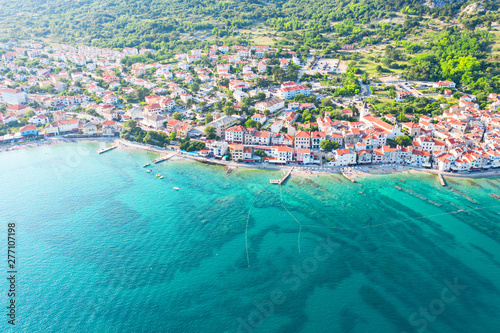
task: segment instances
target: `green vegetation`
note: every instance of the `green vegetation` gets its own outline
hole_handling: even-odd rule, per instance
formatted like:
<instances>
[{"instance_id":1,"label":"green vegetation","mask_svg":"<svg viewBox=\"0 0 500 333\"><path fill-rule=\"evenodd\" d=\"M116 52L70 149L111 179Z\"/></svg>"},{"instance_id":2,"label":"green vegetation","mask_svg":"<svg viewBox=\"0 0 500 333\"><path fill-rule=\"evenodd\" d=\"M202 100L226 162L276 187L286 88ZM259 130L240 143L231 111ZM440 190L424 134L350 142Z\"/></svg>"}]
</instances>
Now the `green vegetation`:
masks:
<instances>
[{"instance_id":1,"label":"green vegetation","mask_svg":"<svg viewBox=\"0 0 500 333\"><path fill-rule=\"evenodd\" d=\"M182 114L178 112L174 112L172 116L173 119L180 120L182 119Z\"/></svg>"},{"instance_id":2,"label":"green vegetation","mask_svg":"<svg viewBox=\"0 0 500 333\"><path fill-rule=\"evenodd\" d=\"M323 150L327 151L331 151L334 149L338 149L339 147L339 143L335 141L325 140L320 143L320 148Z\"/></svg>"},{"instance_id":3,"label":"green vegetation","mask_svg":"<svg viewBox=\"0 0 500 333\"><path fill-rule=\"evenodd\" d=\"M440 102L447 103L446 99L436 100L431 98L421 97L416 98L409 98L401 103L394 102L393 100L385 102L375 98L370 98L369 101L375 108L374 113L378 116L383 116L386 114L398 115L403 115L407 114L415 116L417 121L421 115L436 116L441 115L443 110L440 106ZM405 119L398 119L401 121L405 121Z\"/></svg>"},{"instance_id":4,"label":"green vegetation","mask_svg":"<svg viewBox=\"0 0 500 333\"><path fill-rule=\"evenodd\" d=\"M143 131L140 127L136 127L135 121L131 120L123 124L129 128L124 128L120 134L120 138L127 140L162 147L166 147L170 142L169 138L166 134L162 132L150 131Z\"/></svg>"},{"instance_id":5,"label":"green vegetation","mask_svg":"<svg viewBox=\"0 0 500 333\"><path fill-rule=\"evenodd\" d=\"M154 55L137 56L166 58L195 46L205 46L210 36L224 39L239 38L242 30L263 23L266 28L281 33L284 46L291 43L297 50L337 48L342 43L351 43L356 41L375 42L379 37L398 36L403 31L411 30L418 24L420 15L430 15L434 17L449 18L456 14L462 4L456 3L433 9L421 5L420 0L362 0L342 1L308 0L306 6L304 0L270 0L265 2L256 0L232 1L198 0L171 0L167 1L125 0L118 2L111 0L80 0L71 2L60 0L43 1L27 0L20 2L0 0L3 12L0 16L0 37L10 38L41 39L71 43L81 43L113 48L136 47L158 50ZM388 29L386 24L381 29L373 24L379 20L394 18L397 11L410 16L399 29ZM463 18L469 28L483 23L495 20L495 14L490 14L474 20ZM338 43L329 38L333 33L343 38ZM494 13L495 5L491 3L489 10ZM368 41L362 37L373 38Z\"/></svg>"},{"instance_id":6,"label":"green vegetation","mask_svg":"<svg viewBox=\"0 0 500 333\"><path fill-rule=\"evenodd\" d=\"M413 57L409 61L406 72L407 79L434 81L437 80L450 80L461 85L467 90L474 94L478 94L482 92L486 94L496 91L500 88L500 75L498 75L497 64L491 63L486 60L490 45L493 37L491 33L483 30L473 31L464 31L457 27L444 30L423 47L424 52ZM491 75L496 72L496 75Z\"/></svg>"},{"instance_id":7,"label":"green vegetation","mask_svg":"<svg viewBox=\"0 0 500 333\"><path fill-rule=\"evenodd\" d=\"M254 154L257 156L261 157L265 157L269 156L262 150L259 149L255 150Z\"/></svg>"},{"instance_id":8,"label":"green vegetation","mask_svg":"<svg viewBox=\"0 0 500 333\"><path fill-rule=\"evenodd\" d=\"M200 141L190 140L190 138L188 136L187 138L179 140L180 143L179 148L182 150L188 151L188 152L201 150L201 149L205 148L205 143Z\"/></svg>"},{"instance_id":9,"label":"green vegetation","mask_svg":"<svg viewBox=\"0 0 500 333\"><path fill-rule=\"evenodd\" d=\"M411 146L412 144L412 138L407 135L398 135L400 136L396 136L394 141L399 145L402 146L406 147L407 146Z\"/></svg>"},{"instance_id":10,"label":"green vegetation","mask_svg":"<svg viewBox=\"0 0 500 333\"><path fill-rule=\"evenodd\" d=\"M204 133L208 140L212 140L216 138L215 128L211 126L206 126L208 127L205 127Z\"/></svg>"}]
</instances>

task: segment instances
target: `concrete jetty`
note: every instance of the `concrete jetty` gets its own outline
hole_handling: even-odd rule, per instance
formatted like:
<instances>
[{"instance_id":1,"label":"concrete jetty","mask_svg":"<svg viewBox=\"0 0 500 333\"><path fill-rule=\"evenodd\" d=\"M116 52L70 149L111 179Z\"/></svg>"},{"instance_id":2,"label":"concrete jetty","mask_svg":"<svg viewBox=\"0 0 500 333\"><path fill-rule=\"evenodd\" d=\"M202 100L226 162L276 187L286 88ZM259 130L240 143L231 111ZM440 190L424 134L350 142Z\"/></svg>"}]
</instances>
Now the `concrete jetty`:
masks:
<instances>
[{"instance_id":1,"label":"concrete jetty","mask_svg":"<svg viewBox=\"0 0 500 333\"><path fill-rule=\"evenodd\" d=\"M441 175L443 174L438 174L439 179L442 186L446 186L447 185L445 181L443 176Z\"/></svg>"},{"instance_id":2,"label":"concrete jetty","mask_svg":"<svg viewBox=\"0 0 500 333\"><path fill-rule=\"evenodd\" d=\"M157 164L162 162L165 161L169 160L171 158L177 154L173 154L171 155L165 155L158 158L154 160L153 161L154 164Z\"/></svg>"},{"instance_id":3,"label":"concrete jetty","mask_svg":"<svg viewBox=\"0 0 500 333\"><path fill-rule=\"evenodd\" d=\"M293 167L280 179L274 180L270 180L271 185L272 184L275 184L282 185L282 183L291 175L291 171L292 173L294 167Z\"/></svg>"},{"instance_id":4,"label":"concrete jetty","mask_svg":"<svg viewBox=\"0 0 500 333\"><path fill-rule=\"evenodd\" d=\"M98 154L102 154L109 151L117 148L118 146L119 145L115 145L105 148L102 149L97 151Z\"/></svg>"},{"instance_id":5,"label":"concrete jetty","mask_svg":"<svg viewBox=\"0 0 500 333\"><path fill-rule=\"evenodd\" d=\"M344 177L354 183L356 182L354 178L350 177L342 168L341 172Z\"/></svg>"}]
</instances>

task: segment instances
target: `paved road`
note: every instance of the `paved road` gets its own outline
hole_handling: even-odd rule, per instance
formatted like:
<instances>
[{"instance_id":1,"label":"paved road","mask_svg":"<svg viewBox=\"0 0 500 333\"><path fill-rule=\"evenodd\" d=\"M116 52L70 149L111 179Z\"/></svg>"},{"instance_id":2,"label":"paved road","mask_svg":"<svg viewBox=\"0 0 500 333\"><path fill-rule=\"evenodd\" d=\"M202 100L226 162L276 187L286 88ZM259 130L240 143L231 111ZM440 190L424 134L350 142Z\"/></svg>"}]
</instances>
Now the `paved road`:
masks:
<instances>
[{"instance_id":1,"label":"paved road","mask_svg":"<svg viewBox=\"0 0 500 333\"><path fill-rule=\"evenodd\" d=\"M370 97L371 93L371 90L369 89L369 85L365 85L362 81L361 79L359 80L362 91L362 93L361 95L366 97Z\"/></svg>"}]
</instances>

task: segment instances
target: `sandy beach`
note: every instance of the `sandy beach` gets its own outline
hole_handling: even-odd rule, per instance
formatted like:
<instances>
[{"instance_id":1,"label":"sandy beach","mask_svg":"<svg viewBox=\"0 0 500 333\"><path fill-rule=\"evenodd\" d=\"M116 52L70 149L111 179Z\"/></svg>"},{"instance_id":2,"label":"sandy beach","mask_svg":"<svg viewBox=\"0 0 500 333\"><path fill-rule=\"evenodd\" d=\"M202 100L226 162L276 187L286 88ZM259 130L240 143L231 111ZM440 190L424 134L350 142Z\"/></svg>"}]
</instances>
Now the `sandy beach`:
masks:
<instances>
[{"instance_id":1,"label":"sandy beach","mask_svg":"<svg viewBox=\"0 0 500 333\"><path fill-rule=\"evenodd\" d=\"M0 148L0 152L5 152L58 144L82 142L107 142L117 144L119 149L130 150L137 150L153 152L165 156L171 156L171 160L189 160L218 165L225 167L230 171L239 170L289 170L293 167L292 175L306 177L336 174L341 174L341 169L345 168L346 174L357 181L370 176L399 173L409 173L407 174L420 173L441 174L446 177L476 178L496 176L500 176L500 170L473 172L454 173L402 165L357 165L345 167L330 167L314 165L299 165L293 164L283 165L261 164L249 164L203 158L185 154L179 154L176 147L162 148L150 145L133 142L114 137L78 138L48 138L31 142L26 142L2 146Z\"/></svg>"},{"instance_id":2,"label":"sandy beach","mask_svg":"<svg viewBox=\"0 0 500 333\"><path fill-rule=\"evenodd\" d=\"M0 146L0 152L5 152L33 148L44 146L48 146L52 145L69 143L84 142L115 142L117 138L111 137L107 137L85 138L68 138L57 137L53 138L45 138L41 140L37 140L6 145Z\"/></svg>"}]
</instances>

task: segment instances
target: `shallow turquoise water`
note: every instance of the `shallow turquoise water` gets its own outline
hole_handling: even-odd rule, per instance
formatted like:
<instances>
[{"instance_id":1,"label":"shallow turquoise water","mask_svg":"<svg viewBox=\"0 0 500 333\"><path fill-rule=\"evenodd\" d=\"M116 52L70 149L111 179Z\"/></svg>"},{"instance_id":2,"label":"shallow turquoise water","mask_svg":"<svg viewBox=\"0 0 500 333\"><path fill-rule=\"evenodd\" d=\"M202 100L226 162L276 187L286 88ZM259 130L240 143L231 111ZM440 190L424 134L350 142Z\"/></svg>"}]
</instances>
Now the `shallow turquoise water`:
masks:
<instances>
[{"instance_id":1,"label":"shallow turquoise water","mask_svg":"<svg viewBox=\"0 0 500 333\"><path fill-rule=\"evenodd\" d=\"M223 168L188 162L168 162L154 166L150 175L141 166L157 156L151 153L116 150L99 156L94 152L105 144L88 143L52 146L0 154L0 213L3 219L2 232L6 234L6 221L15 221L18 231L18 322L15 331L2 319L2 331L35 332L483 332L497 332L500 325L500 201L490 197L488 193L500 193L500 179L452 180L449 188L442 188L435 176L401 174L371 177L353 184L337 176L302 178L294 176L281 188L268 182L280 172L239 171L226 175ZM6 303L7 282L2 277L0 305ZM1 241L1 252L6 254L6 241ZM157 180L154 173L161 173L166 178ZM0 269L6 276L5 260Z\"/></svg>"}]
</instances>

